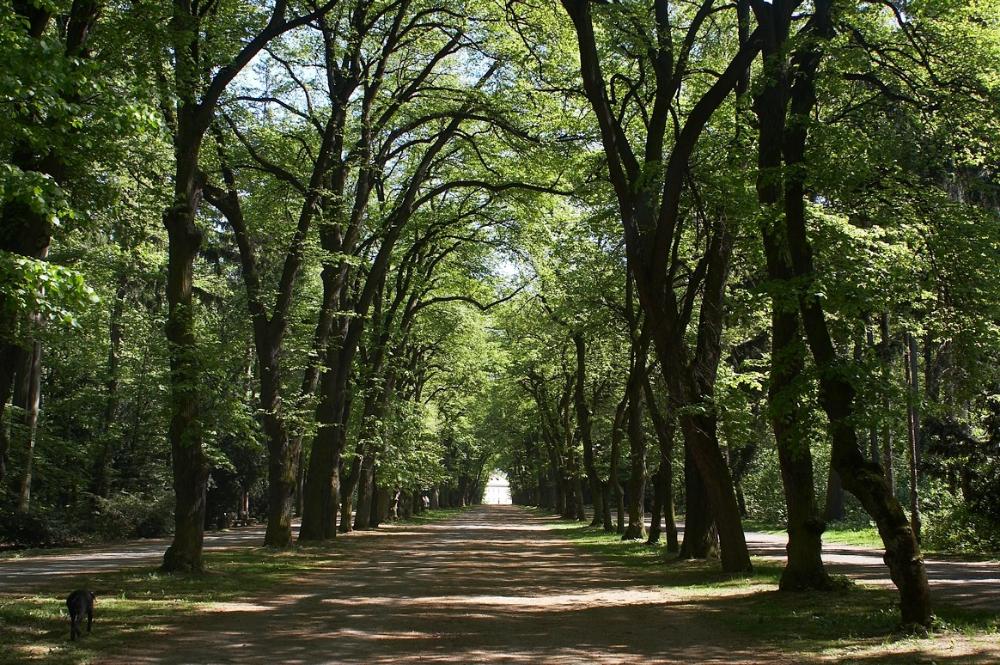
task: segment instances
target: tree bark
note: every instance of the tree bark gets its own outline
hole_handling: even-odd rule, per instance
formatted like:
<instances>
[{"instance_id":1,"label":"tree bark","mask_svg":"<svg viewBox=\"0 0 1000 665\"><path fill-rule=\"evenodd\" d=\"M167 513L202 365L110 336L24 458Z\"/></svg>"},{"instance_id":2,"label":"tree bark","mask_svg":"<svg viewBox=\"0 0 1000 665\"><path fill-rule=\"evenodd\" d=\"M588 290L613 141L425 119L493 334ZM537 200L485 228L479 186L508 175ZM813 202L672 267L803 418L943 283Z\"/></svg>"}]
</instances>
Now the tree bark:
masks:
<instances>
[{"instance_id":1,"label":"tree bark","mask_svg":"<svg viewBox=\"0 0 1000 665\"><path fill-rule=\"evenodd\" d=\"M647 372L644 383L646 401L657 437L660 456L659 467L659 478L661 497L661 508L664 518L664 528L666 533L667 549L668 553L675 553L679 550L677 529L673 497L673 470L674 422L671 417L664 416L660 409L653 392L650 378ZM654 516L654 521L658 522L658 518Z\"/></svg>"},{"instance_id":2,"label":"tree bark","mask_svg":"<svg viewBox=\"0 0 1000 665\"><path fill-rule=\"evenodd\" d=\"M202 568L202 551L208 466L203 449L199 390L200 370L195 332L192 292L195 260L203 236L193 221L201 198L201 189L196 180L197 161L201 138L190 126L193 121L182 108L181 123L175 141L177 168L175 179L174 204L164 215L164 224L168 233L168 273L166 293L168 304L166 331L170 361L170 398L171 412L169 434L171 448L175 502L175 528L173 540L165 553L162 567L165 572L200 572Z\"/></svg>"},{"instance_id":3,"label":"tree bark","mask_svg":"<svg viewBox=\"0 0 1000 665\"><path fill-rule=\"evenodd\" d=\"M40 403L41 371L41 342L36 340L32 342L31 350L23 355L23 361L15 379L16 387L14 401L22 410L22 423L21 434L23 438L20 452L22 460L20 477L18 483L17 512L26 513L30 510L35 445L36 445Z\"/></svg>"},{"instance_id":4,"label":"tree bark","mask_svg":"<svg viewBox=\"0 0 1000 665\"><path fill-rule=\"evenodd\" d=\"M628 393L628 425L627 429L630 446L630 465L628 515L629 521L622 540L643 539L646 535L644 520L644 505L646 478L646 441L643 429L643 403L642 386L646 369L646 353L640 341L640 347L635 354L633 373L629 380Z\"/></svg>"},{"instance_id":5,"label":"tree bark","mask_svg":"<svg viewBox=\"0 0 1000 665\"><path fill-rule=\"evenodd\" d=\"M910 506L910 519L911 529L919 543L921 535L921 520L919 498L920 428L919 354L915 336L908 332L906 336L907 349L906 356L906 379L908 388L907 405L907 420Z\"/></svg>"},{"instance_id":6,"label":"tree bark","mask_svg":"<svg viewBox=\"0 0 1000 665\"><path fill-rule=\"evenodd\" d=\"M891 422L885 422L883 426L881 442L881 459L886 481L890 492L894 495L896 486L894 470L893 451L893 428ZM888 312L883 312L880 317L880 356L882 367L883 382L887 387L890 380L893 358L891 343ZM883 413L890 414L890 401L888 391L883 389L882 399Z\"/></svg>"},{"instance_id":7,"label":"tree bark","mask_svg":"<svg viewBox=\"0 0 1000 665\"><path fill-rule=\"evenodd\" d=\"M651 545L659 542L663 528L662 525L662 519L664 500L664 484L663 480L664 476L662 468L658 468L655 474L652 475L650 479L653 485L654 495L651 513L651 519L646 542Z\"/></svg>"},{"instance_id":8,"label":"tree bark","mask_svg":"<svg viewBox=\"0 0 1000 665\"><path fill-rule=\"evenodd\" d=\"M615 502L617 519L615 529L616 533L625 533L625 507L624 496L620 481L620 470L621 442L624 435L623 430L624 421L627 405L627 392L617 406L611 432L610 468L609 477L610 492Z\"/></svg>"},{"instance_id":9,"label":"tree bark","mask_svg":"<svg viewBox=\"0 0 1000 665\"><path fill-rule=\"evenodd\" d=\"M892 579L900 591L902 621L906 624L931 625L930 595L925 568L917 540L903 510L886 483L882 469L870 462L862 452L853 422L855 414L855 390L848 378L850 374L837 354L829 331L823 306L813 287L816 277L807 231L804 198L804 157L809 117L815 105L815 76L822 54L818 40L816 44L806 47L792 59L799 72L790 90L791 114L783 147L784 161L789 168L785 194L785 226L794 274L803 285L798 299L806 338L818 370L820 389L820 403L828 417L831 440L831 463L840 475L846 489L856 496L875 521L886 549L884 557ZM817 37L830 35L833 31L829 0L819 1L810 23Z\"/></svg>"},{"instance_id":10,"label":"tree bark","mask_svg":"<svg viewBox=\"0 0 1000 665\"><path fill-rule=\"evenodd\" d=\"M590 526L597 526L602 523L603 515L603 494L600 478L595 464L592 434L592 420L591 411L586 400L586 345L583 335L577 332L573 336L576 353L577 371L574 399L577 421L577 426L583 446L584 464L592 498L593 510L593 519Z\"/></svg>"},{"instance_id":11,"label":"tree bark","mask_svg":"<svg viewBox=\"0 0 1000 665\"><path fill-rule=\"evenodd\" d=\"M693 456L685 443L685 516L684 537L679 550L679 559L701 559L717 556L719 552L718 533L713 520L707 494L700 470L693 460Z\"/></svg>"}]
</instances>

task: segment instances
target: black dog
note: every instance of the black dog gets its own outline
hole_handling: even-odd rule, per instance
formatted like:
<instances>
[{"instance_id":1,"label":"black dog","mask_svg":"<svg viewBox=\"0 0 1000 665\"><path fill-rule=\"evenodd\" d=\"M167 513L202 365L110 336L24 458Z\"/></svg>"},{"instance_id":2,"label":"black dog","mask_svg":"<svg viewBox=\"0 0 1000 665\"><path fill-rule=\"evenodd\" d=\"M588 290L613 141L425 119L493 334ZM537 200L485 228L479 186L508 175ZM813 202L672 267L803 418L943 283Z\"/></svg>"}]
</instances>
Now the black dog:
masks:
<instances>
[{"instance_id":1,"label":"black dog","mask_svg":"<svg viewBox=\"0 0 1000 665\"><path fill-rule=\"evenodd\" d=\"M81 624L84 614L87 618L87 633L91 632L96 594L90 591L84 590L76 590L69 595L66 601L69 612L71 628L71 640L75 640L81 633Z\"/></svg>"}]
</instances>

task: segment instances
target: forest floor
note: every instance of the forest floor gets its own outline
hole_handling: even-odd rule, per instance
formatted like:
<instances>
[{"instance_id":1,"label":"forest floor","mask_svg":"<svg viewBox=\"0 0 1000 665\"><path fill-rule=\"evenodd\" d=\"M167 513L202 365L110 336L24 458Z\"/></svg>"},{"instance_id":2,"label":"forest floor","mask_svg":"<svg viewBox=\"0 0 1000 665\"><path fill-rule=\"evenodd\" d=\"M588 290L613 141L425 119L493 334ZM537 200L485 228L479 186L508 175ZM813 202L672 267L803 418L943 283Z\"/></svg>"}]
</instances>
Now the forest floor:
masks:
<instances>
[{"instance_id":1,"label":"forest floor","mask_svg":"<svg viewBox=\"0 0 1000 665\"><path fill-rule=\"evenodd\" d=\"M865 559L833 564L834 571L874 582L827 594L780 594L775 589L781 563L770 558L755 558L755 576L728 578L712 562L665 562L661 549L617 541L614 536L522 508L492 506L351 535L328 546L277 553L253 546L261 535L247 529L212 536L206 561L211 572L199 577L170 577L154 572L164 543L154 541L121 547L0 560L0 663L27 662L80 663L477 663L675 662L679 663L926 662L943 663L1000 662L1000 617L995 564L985 564L972 580L946 567L940 577L931 569L942 627L924 639L895 633L894 595L880 584L879 555L837 545L831 555ZM71 644L60 598L81 585L101 592L93 634ZM781 556L783 538L749 536L758 554Z\"/></svg>"}]
</instances>

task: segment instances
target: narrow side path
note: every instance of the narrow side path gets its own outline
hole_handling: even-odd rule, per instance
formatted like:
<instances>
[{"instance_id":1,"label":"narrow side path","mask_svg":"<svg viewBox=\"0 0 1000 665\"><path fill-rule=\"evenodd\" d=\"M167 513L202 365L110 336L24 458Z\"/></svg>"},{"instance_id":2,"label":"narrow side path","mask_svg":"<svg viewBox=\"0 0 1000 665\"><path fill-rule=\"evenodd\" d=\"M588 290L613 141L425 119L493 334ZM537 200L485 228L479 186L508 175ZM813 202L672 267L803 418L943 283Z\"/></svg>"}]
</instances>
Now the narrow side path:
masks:
<instances>
[{"instance_id":1,"label":"narrow side path","mask_svg":"<svg viewBox=\"0 0 1000 665\"><path fill-rule=\"evenodd\" d=\"M97 546L88 546L49 553L34 553L22 556L15 551L0 557L0 592L24 592L50 583L57 577L77 578L116 571L133 566L159 565L170 542L171 538L151 538ZM258 547L263 543L265 529L263 525L206 533L203 548L208 551L244 547Z\"/></svg>"},{"instance_id":2,"label":"narrow side path","mask_svg":"<svg viewBox=\"0 0 1000 665\"><path fill-rule=\"evenodd\" d=\"M439 523L351 535L351 559L308 575L276 597L256 599L192 618L185 618L139 647L98 662L117 663L582 663L790 663L803 661L729 636L718 621L706 620L705 607L656 584L655 570L625 569L579 548L553 528L554 520L517 507L490 506L471 509Z\"/></svg>"},{"instance_id":3,"label":"narrow side path","mask_svg":"<svg viewBox=\"0 0 1000 665\"><path fill-rule=\"evenodd\" d=\"M977 610L985 610L1000 613L1000 561L977 561L941 558L930 555L925 558L925 563L934 603L946 603ZM825 543L823 547L823 560L829 572L848 576L856 582L894 588L883 559L883 551L871 548L833 543ZM747 532L746 539L752 555L784 561L786 556L787 535Z\"/></svg>"}]
</instances>

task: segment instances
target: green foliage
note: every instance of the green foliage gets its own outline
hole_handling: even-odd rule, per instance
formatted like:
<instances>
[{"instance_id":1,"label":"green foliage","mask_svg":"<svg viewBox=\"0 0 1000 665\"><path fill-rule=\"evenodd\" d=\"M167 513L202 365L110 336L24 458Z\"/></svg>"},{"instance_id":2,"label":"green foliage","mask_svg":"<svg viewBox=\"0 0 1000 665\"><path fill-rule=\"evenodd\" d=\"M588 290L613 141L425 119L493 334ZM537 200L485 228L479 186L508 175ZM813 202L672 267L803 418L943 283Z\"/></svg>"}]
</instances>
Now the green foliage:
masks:
<instances>
[{"instance_id":1,"label":"green foliage","mask_svg":"<svg viewBox=\"0 0 1000 665\"><path fill-rule=\"evenodd\" d=\"M66 516L49 509L38 509L28 512L23 512L0 506L0 545L4 548L22 548L57 547L80 544L81 539L77 530L67 522Z\"/></svg>"},{"instance_id":2,"label":"green foliage","mask_svg":"<svg viewBox=\"0 0 1000 665\"><path fill-rule=\"evenodd\" d=\"M156 494L147 496L119 493L108 499L93 497L95 508L91 523L95 535L106 541L140 538L152 538L166 536L172 532L173 522L174 496L169 492L162 491Z\"/></svg>"},{"instance_id":3,"label":"green foliage","mask_svg":"<svg viewBox=\"0 0 1000 665\"><path fill-rule=\"evenodd\" d=\"M77 328L81 327L78 318L80 310L99 304L100 300L94 289L86 284L82 272L0 250L0 304L3 308L0 314L7 321L24 322L30 314L37 315L42 322ZM9 335L9 341L19 342L25 334L23 328L27 323L23 323ZM0 329L5 332L7 325Z\"/></svg>"}]
</instances>

